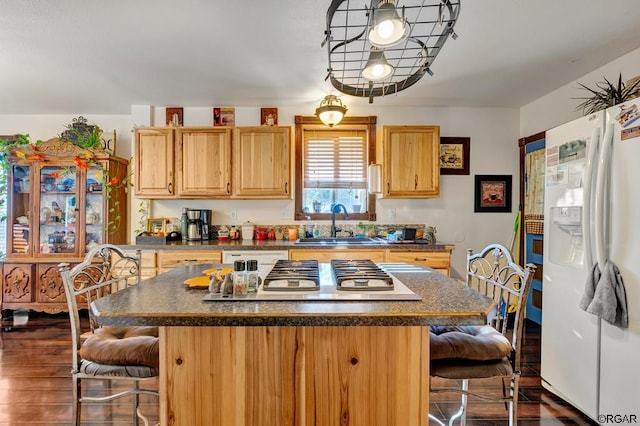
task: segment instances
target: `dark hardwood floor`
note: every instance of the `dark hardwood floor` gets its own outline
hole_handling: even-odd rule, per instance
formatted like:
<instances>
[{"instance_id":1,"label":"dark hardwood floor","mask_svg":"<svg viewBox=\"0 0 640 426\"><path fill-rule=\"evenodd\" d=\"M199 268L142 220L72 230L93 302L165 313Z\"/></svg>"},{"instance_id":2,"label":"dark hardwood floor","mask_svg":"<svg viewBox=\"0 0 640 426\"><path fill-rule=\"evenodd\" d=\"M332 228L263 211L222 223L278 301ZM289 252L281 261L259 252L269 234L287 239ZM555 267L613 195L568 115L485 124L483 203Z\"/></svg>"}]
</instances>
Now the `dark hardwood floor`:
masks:
<instances>
[{"instance_id":1,"label":"dark hardwood floor","mask_svg":"<svg viewBox=\"0 0 640 426\"><path fill-rule=\"evenodd\" d=\"M72 401L70 372L71 350L69 322L67 314L49 315L31 312L27 325L14 326L11 312L5 312L0 331L0 425L70 425ZM526 323L523 376L520 382L519 425L596 425L578 411L540 386L539 370L540 358L540 327L533 323ZM131 398L125 398L108 405L89 405L83 411L83 425L131 425ZM507 424L507 414L503 404L471 399L469 403L468 426ZM457 410L457 397L453 394L438 394L431 398L430 412L441 419ZM141 396L143 413L149 417L151 425L158 421L157 400L147 396ZM93 394L105 393L104 385L94 385L87 388ZM500 392L494 385L479 384L487 392Z\"/></svg>"}]
</instances>

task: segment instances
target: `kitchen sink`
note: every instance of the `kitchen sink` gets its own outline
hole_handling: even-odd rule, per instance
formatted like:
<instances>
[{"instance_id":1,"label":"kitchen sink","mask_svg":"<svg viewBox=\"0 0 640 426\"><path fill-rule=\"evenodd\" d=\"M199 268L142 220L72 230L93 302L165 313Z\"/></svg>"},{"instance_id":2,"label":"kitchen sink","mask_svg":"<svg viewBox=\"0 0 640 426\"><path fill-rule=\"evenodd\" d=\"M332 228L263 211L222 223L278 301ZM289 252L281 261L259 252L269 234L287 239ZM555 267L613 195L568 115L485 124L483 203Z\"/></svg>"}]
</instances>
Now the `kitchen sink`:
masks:
<instances>
[{"instance_id":1,"label":"kitchen sink","mask_svg":"<svg viewBox=\"0 0 640 426\"><path fill-rule=\"evenodd\" d=\"M303 244L338 245L347 245L370 244L384 244L384 242L378 239L372 238L344 237L325 237L323 238L300 238L295 241L295 244Z\"/></svg>"}]
</instances>

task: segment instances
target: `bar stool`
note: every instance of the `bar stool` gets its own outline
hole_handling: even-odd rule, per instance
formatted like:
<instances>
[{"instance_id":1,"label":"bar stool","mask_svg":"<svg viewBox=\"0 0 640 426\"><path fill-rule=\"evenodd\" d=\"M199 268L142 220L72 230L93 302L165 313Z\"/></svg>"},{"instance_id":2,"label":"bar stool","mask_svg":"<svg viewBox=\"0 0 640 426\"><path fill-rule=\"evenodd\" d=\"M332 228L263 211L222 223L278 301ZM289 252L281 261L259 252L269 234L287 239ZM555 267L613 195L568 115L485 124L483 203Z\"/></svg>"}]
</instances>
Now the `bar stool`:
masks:
<instances>
[{"instance_id":1,"label":"bar stool","mask_svg":"<svg viewBox=\"0 0 640 426\"><path fill-rule=\"evenodd\" d=\"M98 245L88 252L83 262L71 269L69 263L60 263L59 268L64 286L70 316L73 349L72 372L74 404L72 413L73 424L80 425L82 402L106 402L133 394L133 424L137 425L140 417L147 425L147 420L139 411L139 394L158 395L158 390L140 388L139 382L157 379L159 372L159 343L157 327L98 327L91 312L91 302L97 299L139 283L140 279L140 250L135 257L126 255L119 247L110 244ZM83 396L81 382L89 380L124 381L133 383L130 388L101 397ZM89 310L89 327L83 330L79 314L82 305Z\"/></svg>"},{"instance_id":2,"label":"bar stool","mask_svg":"<svg viewBox=\"0 0 640 426\"><path fill-rule=\"evenodd\" d=\"M459 410L449 419L449 426L459 417L461 426L466 424L466 410L468 395L487 400L504 401L508 408L510 425L517 425L518 386L521 373L520 369L522 334L526 301L535 268L534 264L527 264L524 269L514 262L510 253L503 245L491 244L475 255L468 249L467 260L466 285L493 299L496 303L496 308L487 325L481 326L447 327L432 327L430 335L430 374L431 378L430 389L432 393L449 392L457 392L461 394L461 404ZM497 398L469 391L469 381L491 378L502 382L502 396ZM434 377L438 382L451 380L461 382L461 387L433 387ZM429 418L437 423L443 423L430 414Z\"/></svg>"}]
</instances>

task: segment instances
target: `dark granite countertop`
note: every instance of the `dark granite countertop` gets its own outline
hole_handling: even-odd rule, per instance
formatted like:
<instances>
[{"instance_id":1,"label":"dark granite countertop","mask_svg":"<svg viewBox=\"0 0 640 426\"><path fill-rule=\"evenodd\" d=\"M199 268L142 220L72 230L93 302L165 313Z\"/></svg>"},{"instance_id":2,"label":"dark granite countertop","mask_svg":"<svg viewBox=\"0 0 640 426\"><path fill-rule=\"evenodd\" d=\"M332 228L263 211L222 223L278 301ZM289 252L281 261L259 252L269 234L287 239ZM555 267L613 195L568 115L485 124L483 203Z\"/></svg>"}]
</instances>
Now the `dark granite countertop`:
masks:
<instances>
[{"instance_id":1,"label":"dark granite countertop","mask_svg":"<svg viewBox=\"0 0 640 426\"><path fill-rule=\"evenodd\" d=\"M208 290L187 288L183 283L185 279L202 274L202 270L220 265L205 264L178 268L144 281L138 285L98 300L92 308L100 325L205 326L413 326L436 325L474 325L485 324L490 313L495 307L495 303L459 282L429 269L406 264L405 272L390 271L408 287L422 297L422 301L341 301L337 302L295 301L280 302L270 301L248 301L208 302L202 301Z\"/></svg>"},{"instance_id":2,"label":"dark granite countertop","mask_svg":"<svg viewBox=\"0 0 640 426\"><path fill-rule=\"evenodd\" d=\"M165 244L137 244L121 245L122 248L129 250L137 249L148 250L200 250L204 249L221 250L285 250L296 249L305 250L330 249L364 249L368 250L375 249L383 250L387 249L396 250L451 250L456 246L442 242L437 242L433 244L414 243L408 242L395 243L373 242L370 244L348 244L330 245L317 243L317 245L309 243L301 244L296 244L295 242L283 240L244 240L224 241L211 240L207 241L182 241L168 242Z\"/></svg>"}]
</instances>

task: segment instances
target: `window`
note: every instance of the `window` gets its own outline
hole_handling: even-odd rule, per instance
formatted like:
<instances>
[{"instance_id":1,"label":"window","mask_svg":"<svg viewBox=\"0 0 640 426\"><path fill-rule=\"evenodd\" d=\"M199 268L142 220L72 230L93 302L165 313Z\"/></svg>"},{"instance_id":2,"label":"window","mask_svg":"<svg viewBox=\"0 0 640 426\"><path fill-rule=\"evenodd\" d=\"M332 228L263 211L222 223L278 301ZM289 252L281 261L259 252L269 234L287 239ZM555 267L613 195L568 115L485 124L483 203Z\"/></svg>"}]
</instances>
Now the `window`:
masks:
<instances>
[{"instance_id":1,"label":"window","mask_svg":"<svg viewBox=\"0 0 640 426\"><path fill-rule=\"evenodd\" d=\"M331 206L338 204L344 205L349 215L348 220L375 220L375 196L367 193L367 165L375 161L376 116L360 117L345 117L339 125L330 128L323 124L315 117L295 116L295 178L296 182L295 203L295 220L314 219L330 219Z\"/></svg>"}]
</instances>

